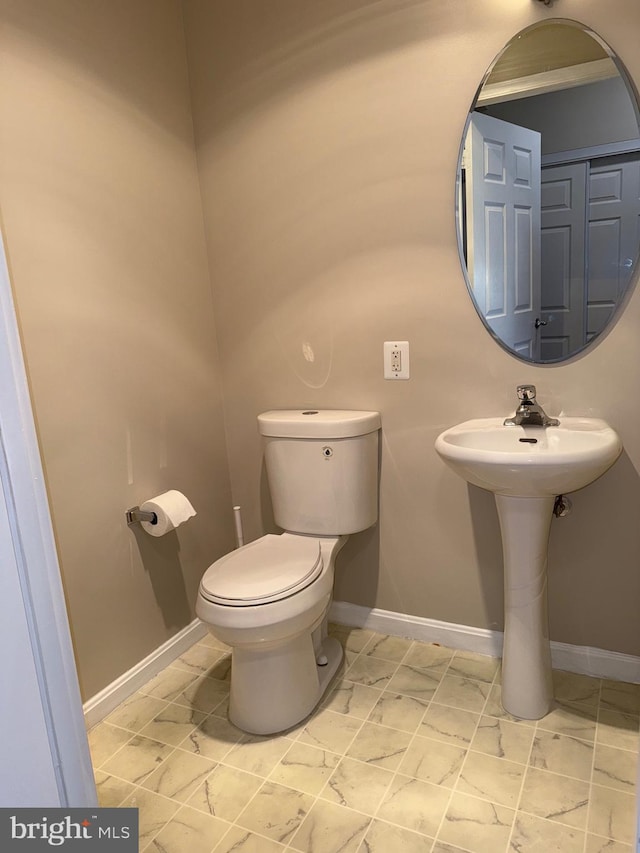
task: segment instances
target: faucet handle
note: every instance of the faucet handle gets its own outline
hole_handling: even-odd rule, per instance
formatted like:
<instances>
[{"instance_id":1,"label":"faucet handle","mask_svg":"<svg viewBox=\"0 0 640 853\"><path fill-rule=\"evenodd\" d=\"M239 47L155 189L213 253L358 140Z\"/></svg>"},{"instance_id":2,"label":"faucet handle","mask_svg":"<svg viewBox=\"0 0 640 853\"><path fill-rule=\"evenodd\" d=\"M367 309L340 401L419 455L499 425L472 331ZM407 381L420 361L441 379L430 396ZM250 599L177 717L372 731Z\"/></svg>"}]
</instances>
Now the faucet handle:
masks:
<instances>
[{"instance_id":1,"label":"faucet handle","mask_svg":"<svg viewBox=\"0 0 640 853\"><path fill-rule=\"evenodd\" d=\"M524 384L522 385L518 385L516 390L517 392L518 398L524 402L529 401L536 401L536 386L529 384Z\"/></svg>"}]
</instances>

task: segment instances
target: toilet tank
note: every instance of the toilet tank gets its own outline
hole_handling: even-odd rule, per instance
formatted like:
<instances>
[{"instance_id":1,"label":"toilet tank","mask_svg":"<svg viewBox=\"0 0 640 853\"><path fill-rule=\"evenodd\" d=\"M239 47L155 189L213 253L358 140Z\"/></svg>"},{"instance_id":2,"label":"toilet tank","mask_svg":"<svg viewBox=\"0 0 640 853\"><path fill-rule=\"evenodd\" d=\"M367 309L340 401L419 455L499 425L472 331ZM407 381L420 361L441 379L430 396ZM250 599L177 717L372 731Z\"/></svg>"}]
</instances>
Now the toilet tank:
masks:
<instances>
[{"instance_id":1,"label":"toilet tank","mask_svg":"<svg viewBox=\"0 0 640 853\"><path fill-rule=\"evenodd\" d=\"M381 421L379 413L366 411L330 410L282 410L266 412L258 416L259 430L262 436L266 468L276 523L286 531L329 536L354 533L368 528L376 522L378 513L378 438Z\"/></svg>"}]
</instances>

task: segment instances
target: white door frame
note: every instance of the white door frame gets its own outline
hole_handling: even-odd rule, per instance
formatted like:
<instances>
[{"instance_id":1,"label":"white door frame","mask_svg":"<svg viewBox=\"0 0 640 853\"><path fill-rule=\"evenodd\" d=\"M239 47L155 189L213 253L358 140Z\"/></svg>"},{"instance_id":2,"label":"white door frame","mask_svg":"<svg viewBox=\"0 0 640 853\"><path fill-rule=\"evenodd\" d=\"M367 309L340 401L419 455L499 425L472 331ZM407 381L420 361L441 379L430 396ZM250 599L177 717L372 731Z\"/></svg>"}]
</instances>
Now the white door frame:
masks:
<instances>
[{"instance_id":1,"label":"white door frame","mask_svg":"<svg viewBox=\"0 0 640 853\"><path fill-rule=\"evenodd\" d=\"M0 806L55 806L78 807L98 805L66 609L42 467L5 255L0 237L0 500L0 552L4 557L0 571L5 573L3 589L11 598L3 604L17 616L0 624L0 639L5 655L11 655L19 665L10 668L13 680L0 708L0 756L22 753L28 759L0 767ZM12 698L32 696L40 707L24 709L22 715L9 705Z\"/></svg>"}]
</instances>

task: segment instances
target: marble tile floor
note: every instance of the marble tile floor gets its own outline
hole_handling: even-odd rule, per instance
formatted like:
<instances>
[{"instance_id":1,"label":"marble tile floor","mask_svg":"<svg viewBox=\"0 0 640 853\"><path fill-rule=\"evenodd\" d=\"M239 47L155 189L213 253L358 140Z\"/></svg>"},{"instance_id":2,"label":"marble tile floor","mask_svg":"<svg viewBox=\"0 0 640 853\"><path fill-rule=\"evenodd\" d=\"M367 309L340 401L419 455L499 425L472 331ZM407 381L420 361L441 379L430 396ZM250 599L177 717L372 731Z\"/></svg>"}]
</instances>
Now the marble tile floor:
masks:
<instances>
[{"instance_id":1,"label":"marble tile floor","mask_svg":"<svg viewBox=\"0 0 640 853\"><path fill-rule=\"evenodd\" d=\"M555 709L539 722L519 721L505 713L500 704L500 666L496 659L358 629L331 626L346 650L344 665L318 709L295 728L274 737L252 737L230 725L226 717L230 663L229 651L210 636L200 641L91 730L89 736L100 802L104 806L137 806L140 811L140 851L147 853L426 853L630 853L635 849L636 769L639 745L640 686L555 671Z\"/></svg>"}]
</instances>

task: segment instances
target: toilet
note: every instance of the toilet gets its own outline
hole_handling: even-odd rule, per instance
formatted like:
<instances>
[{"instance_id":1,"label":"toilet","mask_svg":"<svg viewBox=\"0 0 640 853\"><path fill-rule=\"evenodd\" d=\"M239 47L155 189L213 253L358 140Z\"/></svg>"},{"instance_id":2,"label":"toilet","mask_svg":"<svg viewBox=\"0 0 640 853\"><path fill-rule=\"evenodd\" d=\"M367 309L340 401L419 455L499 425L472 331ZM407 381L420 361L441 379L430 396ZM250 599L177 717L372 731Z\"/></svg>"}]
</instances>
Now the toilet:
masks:
<instances>
[{"instance_id":1,"label":"toilet","mask_svg":"<svg viewBox=\"0 0 640 853\"><path fill-rule=\"evenodd\" d=\"M209 567L201 580L195 612L212 635L232 647L232 661L229 718L238 728L254 734L269 734L286 730L306 717L317 705L344 655L338 640L327 635L327 619L333 591L335 558L351 534L375 525L378 514L378 437L381 424L378 412L335 410L285 410L265 412L257 417L275 520L284 531L281 535L268 534L224 556Z\"/></svg>"}]
</instances>

